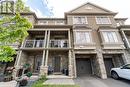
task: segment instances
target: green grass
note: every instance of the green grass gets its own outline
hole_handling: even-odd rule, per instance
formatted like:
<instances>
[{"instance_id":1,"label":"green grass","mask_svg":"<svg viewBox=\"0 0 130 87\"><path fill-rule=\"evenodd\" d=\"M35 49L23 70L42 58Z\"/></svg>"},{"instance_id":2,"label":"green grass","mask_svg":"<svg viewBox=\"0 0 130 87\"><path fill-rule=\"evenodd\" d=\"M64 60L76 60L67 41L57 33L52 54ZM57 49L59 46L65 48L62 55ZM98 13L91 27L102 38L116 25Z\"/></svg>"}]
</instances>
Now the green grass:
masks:
<instances>
[{"instance_id":1,"label":"green grass","mask_svg":"<svg viewBox=\"0 0 130 87\"><path fill-rule=\"evenodd\" d=\"M31 86L34 87L78 87L80 86L74 85L46 85L42 83L45 82L40 80L36 82Z\"/></svg>"},{"instance_id":2,"label":"green grass","mask_svg":"<svg viewBox=\"0 0 130 87\"><path fill-rule=\"evenodd\" d=\"M44 85L41 87L78 87L80 86L74 85Z\"/></svg>"}]
</instances>

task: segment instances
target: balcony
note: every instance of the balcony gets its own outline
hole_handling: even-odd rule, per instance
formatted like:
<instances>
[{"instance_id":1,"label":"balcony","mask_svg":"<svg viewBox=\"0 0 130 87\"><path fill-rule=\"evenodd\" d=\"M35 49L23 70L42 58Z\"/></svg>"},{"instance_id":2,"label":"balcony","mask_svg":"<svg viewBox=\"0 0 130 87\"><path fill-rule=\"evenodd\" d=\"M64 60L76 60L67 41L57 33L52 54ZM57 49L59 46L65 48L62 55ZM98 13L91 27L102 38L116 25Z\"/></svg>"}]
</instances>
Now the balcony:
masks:
<instances>
[{"instance_id":1,"label":"balcony","mask_svg":"<svg viewBox=\"0 0 130 87\"><path fill-rule=\"evenodd\" d=\"M66 48L70 45L68 45L68 40L50 40L49 45L50 47L55 48Z\"/></svg>"},{"instance_id":2,"label":"balcony","mask_svg":"<svg viewBox=\"0 0 130 87\"><path fill-rule=\"evenodd\" d=\"M44 46L44 40L26 40L23 46L25 48L40 48Z\"/></svg>"}]
</instances>

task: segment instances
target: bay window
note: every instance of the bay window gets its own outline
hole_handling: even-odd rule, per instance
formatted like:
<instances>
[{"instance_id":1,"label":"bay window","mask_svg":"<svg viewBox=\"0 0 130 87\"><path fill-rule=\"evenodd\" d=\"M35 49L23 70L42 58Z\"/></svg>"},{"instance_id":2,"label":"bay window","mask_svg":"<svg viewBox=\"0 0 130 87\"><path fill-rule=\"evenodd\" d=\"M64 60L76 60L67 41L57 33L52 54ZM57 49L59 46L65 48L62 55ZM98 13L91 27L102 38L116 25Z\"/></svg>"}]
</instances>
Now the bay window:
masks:
<instances>
[{"instance_id":1,"label":"bay window","mask_svg":"<svg viewBox=\"0 0 130 87\"><path fill-rule=\"evenodd\" d=\"M103 33L102 31L105 42L109 42L114 43L118 42L118 40L116 32L112 31L103 31Z\"/></svg>"},{"instance_id":2,"label":"bay window","mask_svg":"<svg viewBox=\"0 0 130 87\"><path fill-rule=\"evenodd\" d=\"M91 43L91 37L90 32L76 32L76 44L82 44Z\"/></svg>"}]
</instances>

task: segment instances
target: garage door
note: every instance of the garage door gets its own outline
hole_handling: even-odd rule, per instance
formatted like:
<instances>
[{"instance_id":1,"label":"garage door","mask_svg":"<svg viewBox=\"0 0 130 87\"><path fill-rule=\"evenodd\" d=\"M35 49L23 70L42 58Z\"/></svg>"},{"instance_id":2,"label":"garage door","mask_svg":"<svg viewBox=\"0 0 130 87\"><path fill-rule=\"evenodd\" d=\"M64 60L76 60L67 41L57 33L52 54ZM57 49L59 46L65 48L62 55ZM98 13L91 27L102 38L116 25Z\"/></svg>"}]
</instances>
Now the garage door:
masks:
<instances>
[{"instance_id":1,"label":"garage door","mask_svg":"<svg viewBox=\"0 0 130 87\"><path fill-rule=\"evenodd\" d=\"M79 76L85 75L89 75L92 74L91 62L90 59L84 58L77 58L76 60L77 74Z\"/></svg>"},{"instance_id":2,"label":"garage door","mask_svg":"<svg viewBox=\"0 0 130 87\"><path fill-rule=\"evenodd\" d=\"M112 60L112 58L104 58L104 61L106 69L107 75L110 76L110 72L111 68L115 67L114 66Z\"/></svg>"}]
</instances>

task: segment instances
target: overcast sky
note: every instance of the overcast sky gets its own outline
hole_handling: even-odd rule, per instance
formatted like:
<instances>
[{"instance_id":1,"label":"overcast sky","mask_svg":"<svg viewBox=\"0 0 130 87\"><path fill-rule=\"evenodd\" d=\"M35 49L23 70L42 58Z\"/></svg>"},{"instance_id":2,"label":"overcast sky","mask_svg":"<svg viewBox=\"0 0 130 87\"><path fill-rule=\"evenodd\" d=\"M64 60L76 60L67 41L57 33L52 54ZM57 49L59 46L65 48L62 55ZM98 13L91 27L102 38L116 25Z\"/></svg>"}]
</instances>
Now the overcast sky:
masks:
<instances>
[{"instance_id":1,"label":"overcast sky","mask_svg":"<svg viewBox=\"0 0 130 87\"><path fill-rule=\"evenodd\" d=\"M118 14L114 17L119 17L128 18L128 21L127 19L126 24L130 24L130 0L25 0L26 5L28 5L32 11L34 11L38 17L64 17L64 12L67 12L85 3L90 2L95 4L101 7L105 8L114 12L118 12Z\"/></svg>"}]
</instances>

